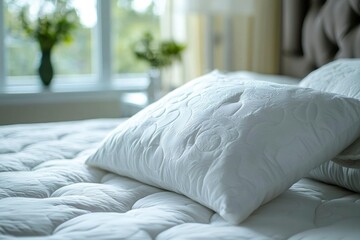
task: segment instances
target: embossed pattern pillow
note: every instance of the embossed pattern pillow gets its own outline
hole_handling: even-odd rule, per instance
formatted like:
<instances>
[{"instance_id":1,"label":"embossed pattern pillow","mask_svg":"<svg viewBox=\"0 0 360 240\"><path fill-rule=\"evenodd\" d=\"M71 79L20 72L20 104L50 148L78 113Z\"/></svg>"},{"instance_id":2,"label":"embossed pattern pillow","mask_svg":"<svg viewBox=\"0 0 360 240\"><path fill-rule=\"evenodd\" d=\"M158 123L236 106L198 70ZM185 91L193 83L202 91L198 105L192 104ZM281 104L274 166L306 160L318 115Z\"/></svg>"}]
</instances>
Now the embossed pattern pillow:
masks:
<instances>
[{"instance_id":1,"label":"embossed pattern pillow","mask_svg":"<svg viewBox=\"0 0 360 240\"><path fill-rule=\"evenodd\" d=\"M97 151L87 160L88 164L125 176L136 179L144 183L180 193L216 211L229 222L238 223L244 220L258 207L277 196L302 177L311 169L336 155L360 134L360 101L331 94L320 93L314 90L262 82L246 81L210 74L192 81L169 94L131 118L112 132Z\"/></svg>"},{"instance_id":2,"label":"embossed pattern pillow","mask_svg":"<svg viewBox=\"0 0 360 240\"><path fill-rule=\"evenodd\" d=\"M360 59L340 59L327 64L311 73L300 82L299 86L311 88L318 90L342 95L353 98L360 99ZM360 138L333 159L334 162L343 166L353 168L360 168Z\"/></svg>"},{"instance_id":3,"label":"embossed pattern pillow","mask_svg":"<svg viewBox=\"0 0 360 240\"><path fill-rule=\"evenodd\" d=\"M300 86L307 87L322 91L340 94L349 97L360 99L360 59L339 59L323 66L309 74L309 75L300 82ZM360 192L360 137L357 140L330 161L323 164L309 173L309 177L328 183L340 186L356 192Z\"/></svg>"}]
</instances>

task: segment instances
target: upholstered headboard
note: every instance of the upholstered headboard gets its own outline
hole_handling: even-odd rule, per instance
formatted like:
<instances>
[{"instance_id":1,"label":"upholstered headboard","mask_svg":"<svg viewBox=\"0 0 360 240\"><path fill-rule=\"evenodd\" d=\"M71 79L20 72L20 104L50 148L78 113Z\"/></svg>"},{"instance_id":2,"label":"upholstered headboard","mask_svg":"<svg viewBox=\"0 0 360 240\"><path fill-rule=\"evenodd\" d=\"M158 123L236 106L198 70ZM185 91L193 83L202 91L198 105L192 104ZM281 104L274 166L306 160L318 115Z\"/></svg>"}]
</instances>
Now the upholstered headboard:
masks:
<instances>
[{"instance_id":1,"label":"upholstered headboard","mask_svg":"<svg viewBox=\"0 0 360 240\"><path fill-rule=\"evenodd\" d=\"M282 0L282 35L281 70L281 74L302 78L311 71L335 59L342 58L360 58L360 0Z\"/></svg>"}]
</instances>

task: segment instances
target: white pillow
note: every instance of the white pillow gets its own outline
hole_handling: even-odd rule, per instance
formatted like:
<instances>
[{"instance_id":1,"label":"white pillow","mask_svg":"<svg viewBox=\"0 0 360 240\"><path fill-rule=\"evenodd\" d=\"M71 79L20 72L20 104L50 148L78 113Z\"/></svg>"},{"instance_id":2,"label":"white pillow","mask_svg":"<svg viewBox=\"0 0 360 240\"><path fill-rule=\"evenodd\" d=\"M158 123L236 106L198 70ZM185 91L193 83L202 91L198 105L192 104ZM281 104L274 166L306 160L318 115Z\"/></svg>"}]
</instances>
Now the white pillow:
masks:
<instances>
[{"instance_id":1,"label":"white pillow","mask_svg":"<svg viewBox=\"0 0 360 240\"><path fill-rule=\"evenodd\" d=\"M136 179L144 183L180 193L214 210L231 223L240 223L262 204L276 197L320 163L332 158L357 137L360 132L360 102L356 100L303 88L255 81L243 81L214 74L210 74L192 81L169 94L131 118L112 132L97 151L87 160L88 164L125 176Z\"/></svg>"},{"instance_id":2,"label":"white pillow","mask_svg":"<svg viewBox=\"0 0 360 240\"><path fill-rule=\"evenodd\" d=\"M302 87L313 88L322 91L339 94L354 98L360 99L360 59L341 59L331 62L312 72L302 80L299 84Z\"/></svg>"},{"instance_id":3,"label":"white pillow","mask_svg":"<svg viewBox=\"0 0 360 240\"><path fill-rule=\"evenodd\" d=\"M349 97L360 99L360 59L339 59L324 66L312 72L300 82L300 86L307 87L322 91L339 94ZM334 162L346 167L356 168L360 168L360 138L356 141L343 152L333 159Z\"/></svg>"}]
</instances>

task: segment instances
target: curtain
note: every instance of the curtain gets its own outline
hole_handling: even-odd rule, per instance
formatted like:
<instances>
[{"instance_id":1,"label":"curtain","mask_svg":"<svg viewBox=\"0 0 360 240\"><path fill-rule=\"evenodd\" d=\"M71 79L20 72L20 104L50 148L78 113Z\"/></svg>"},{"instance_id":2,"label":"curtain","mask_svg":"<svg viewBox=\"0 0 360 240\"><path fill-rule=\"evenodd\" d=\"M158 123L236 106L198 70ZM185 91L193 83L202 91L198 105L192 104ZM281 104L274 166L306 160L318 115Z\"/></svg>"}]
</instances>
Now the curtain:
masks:
<instances>
[{"instance_id":1,"label":"curtain","mask_svg":"<svg viewBox=\"0 0 360 240\"><path fill-rule=\"evenodd\" d=\"M179 8L180 1L198 1L196 0L164 0L164 12L161 17L161 25L162 37L165 39L172 39L186 44L187 48L183 56L182 62L175 64L163 72L163 88L168 91L179 86L192 79L208 72L213 69L206 69L206 64L211 61L213 68L222 71L237 71L244 70L270 74L275 74L279 72L281 0L242 0L243 3L251 3L253 7L250 13L232 12L231 14L227 13L217 13L216 9L211 14L209 11L187 12ZM211 55L207 54L206 49L206 39L211 36ZM206 25L211 18L211 35L206 32ZM225 44L229 44L228 49ZM222 4L226 4L225 0ZM232 9L230 5L228 9Z\"/></svg>"},{"instance_id":2,"label":"curtain","mask_svg":"<svg viewBox=\"0 0 360 240\"><path fill-rule=\"evenodd\" d=\"M162 14L160 19L161 25L161 33L163 39L171 39L186 44L186 49L182 57L182 61L176 63L162 71L162 86L165 92L169 91L185 83L190 80L203 74L202 67L204 59L203 58L204 54L203 45L203 33L202 35L203 23L201 17L194 15L195 16L188 15L176 9L176 1L184 1L182 0L163 0L164 8L163 14Z\"/></svg>"}]
</instances>

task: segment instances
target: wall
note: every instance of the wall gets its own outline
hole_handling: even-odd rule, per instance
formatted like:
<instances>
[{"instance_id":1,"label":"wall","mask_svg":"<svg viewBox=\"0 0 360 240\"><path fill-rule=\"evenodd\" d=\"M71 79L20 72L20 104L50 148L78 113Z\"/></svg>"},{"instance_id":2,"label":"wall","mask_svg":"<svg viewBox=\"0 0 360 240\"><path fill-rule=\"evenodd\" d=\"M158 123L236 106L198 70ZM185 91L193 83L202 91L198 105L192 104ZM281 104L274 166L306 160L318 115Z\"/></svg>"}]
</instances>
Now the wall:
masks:
<instances>
[{"instance_id":1,"label":"wall","mask_svg":"<svg viewBox=\"0 0 360 240\"><path fill-rule=\"evenodd\" d=\"M0 125L8 124L27 123L76 120L96 118L116 118L121 117L121 107L120 94L112 92L105 93L101 92L57 93L45 93L23 94L8 94L0 95Z\"/></svg>"}]
</instances>

